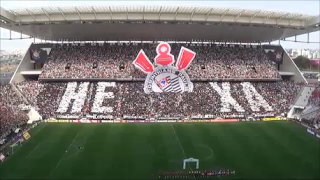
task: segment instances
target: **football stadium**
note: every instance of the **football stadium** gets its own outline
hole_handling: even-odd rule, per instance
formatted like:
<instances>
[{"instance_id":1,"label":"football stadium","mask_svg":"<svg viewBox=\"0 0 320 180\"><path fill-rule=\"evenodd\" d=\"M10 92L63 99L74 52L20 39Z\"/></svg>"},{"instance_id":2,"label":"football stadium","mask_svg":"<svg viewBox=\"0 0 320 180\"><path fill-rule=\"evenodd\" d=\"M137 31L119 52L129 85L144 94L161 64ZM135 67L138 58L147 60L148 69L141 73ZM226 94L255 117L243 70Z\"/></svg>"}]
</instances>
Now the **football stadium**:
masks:
<instances>
[{"instance_id":1,"label":"football stadium","mask_svg":"<svg viewBox=\"0 0 320 180\"><path fill-rule=\"evenodd\" d=\"M1 85L0 178L5 179L320 179L320 86L318 73L308 74L301 71L281 45L275 45L270 42L319 31L320 16L285 12L209 7L165 6L76 6L72 7L47 7L12 9L1 8L1 27L34 38L41 39L42 43L32 43L20 62L8 84Z\"/></svg>"}]
</instances>

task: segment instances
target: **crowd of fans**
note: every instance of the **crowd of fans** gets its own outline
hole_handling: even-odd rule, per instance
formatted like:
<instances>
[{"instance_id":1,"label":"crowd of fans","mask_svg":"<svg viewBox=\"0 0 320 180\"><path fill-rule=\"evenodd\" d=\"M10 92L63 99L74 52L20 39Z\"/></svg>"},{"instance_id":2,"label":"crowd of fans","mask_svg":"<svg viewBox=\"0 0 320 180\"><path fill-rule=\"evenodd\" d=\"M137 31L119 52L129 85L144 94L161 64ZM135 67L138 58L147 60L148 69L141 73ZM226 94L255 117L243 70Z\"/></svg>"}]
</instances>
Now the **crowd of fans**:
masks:
<instances>
[{"instance_id":1,"label":"crowd of fans","mask_svg":"<svg viewBox=\"0 0 320 180\"><path fill-rule=\"evenodd\" d=\"M38 101L38 97L39 93L42 89L43 84L38 83L38 81L27 81L27 84L24 80L23 82L16 84L16 85L27 99L28 99L29 103L34 106L36 105Z\"/></svg>"},{"instance_id":2,"label":"crowd of fans","mask_svg":"<svg viewBox=\"0 0 320 180\"><path fill-rule=\"evenodd\" d=\"M318 77L320 73L303 73L303 76L307 79L318 79Z\"/></svg>"},{"instance_id":3,"label":"crowd of fans","mask_svg":"<svg viewBox=\"0 0 320 180\"><path fill-rule=\"evenodd\" d=\"M216 117L222 117L236 115L244 115L253 116L259 114L273 113L275 115L279 115L288 111L288 108L295 98L301 85L289 81L273 82L259 82L251 83L257 93L260 94L265 101L272 109L264 108L258 108L258 111L254 110L248 98L248 93L253 95L252 91L248 91L249 88L240 83L236 83L220 82L215 85L219 87L229 86L231 96L242 108L230 106L229 110L223 109L223 105L219 94L210 83L194 83L194 87L193 92L185 93L155 93L145 94L143 90L144 84L140 82L115 83L115 85L106 88L105 92L112 92L111 96L107 98L103 98L102 106L107 106L111 107L112 111L96 110L92 112L94 102L101 98L97 95L99 83L88 83L88 88L84 92L85 102L82 106L80 112L74 113L71 112L74 100L68 106L65 112L57 112L58 107L62 102L62 98L65 94L66 90L70 83L40 83L37 81L24 81L16 85L32 105L37 109L44 119L52 117L54 118L58 115L77 115L81 118L91 114L108 114L115 118L122 118L126 116L133 117L188 117L200 115L212 115ZM23 123L28 120L26 113L20 110L19 107L23 102L10 85L1 86L1 135ZM310 104L319 105L319 84L310 100ZM79 83L72 83L79 92ZM225 100L231 101L229 98Z\"/></svg>"},{"instance_id":4,"label":"crowd of fans","mask_svg":"<svg viewBox=\"0 0 320 180\"><path fill-rule=\"evenodd\" d=\"M253 116L261 114L272 114L276 116L287 112L290 105L294 100L302 85L287 81L238 83L221 82L215 83L194 82L193 92L179 93L154 93L146 94L143 90L144 82L125 82L109 84L103 93L98 82L72 82L63 82L41 83L37 81L23 81L14 85L40 114L44 119L55 118L60 115L75 115L79 118L95 114L106 114L115 118L136 117L158 118L163 117L189 117L202 115L211 115L215 117L238 116ZM40 78L68 78L72 79L83 78L145 78L146 74L135 68L132 63L141 48L152 62L156 54L155 45L151 44L121 45L115 44L67 46L55 45L50 54L48 60L44 65ZM257 48L213 46L186 46L197 53L193 62L186 71L190 78L260 78L275 79L280 77L275 65L268 59L263 49ZM1 137L28 120L27 114L18 107L24 103L10 85L3 85L1 89L0 103L1 109L0 122L1 120L0 135ZM67 88L73 88L77 93L81 84L88 89L83 91L84 103L72 99L71 104L63 102L63 97L73 98L74 93L65 94ZM309 103L313 105L319 105L320 88L319 83ZM171 52L177 60L181 46L174 43ZM226 96L221 100L221 95L218 91L222 88L230 89L230 96ZM258 106L250 99L256 94L262 95L254 98L260 99L264 108ZM237 102L235 106L229 106L227 102ZM110 92L107 98L103 98L104 92ZM79 107L73 108L75 102ZM96 101L102 101L100 106ZM254 90L250 89L251 84ZM320 114L315 118L319 119ZM98 66L93 68L94 64Z\"/></svg>"},{"instance_id":5,"label":"crowd of fans","mask_svg":"<svg viewBox=\"0 0 320 180\"><path fill-rule=\"evenodd\" d=\"M222 106L219 93L218 94L209 83L194 83L194 88L193 92L187 93L157 93L145 94L143 90L143 82L121 83L115 83L115 86L106 88L106 92L112 92L112 97L104 98L103 105L112 107L113 111L109 113L102 111L100 113L110 114L114 117L122 117L127 116L136 117L140 116L147 117L184 117L210 114L215 116L222 117L229 115L247 115L271 113L278 115L282 113L286 113L290 104L294 99L298 91L300 86L292 82L284 82L256 83L251 83L259 94L264 98L268 105L272 106L272 110L261 108L257 111L253 111L252 106L248 101L247 97L247 93L252 93L240 83L216 83L220 87L226 85L230 86L231 95L242 108L239 109L230 107L230 111L222 110ZM92 114L91 110L96 99L101 99L97 94L98 83L89 83L88 88L84 93L86 93L85 98L86 100L80 113L71 113L72 105L65 104L69 107L65 112L56 112L61 102L69 83L40 83L37 81L25 81L17 85L37 108L42 116L48 117L54 117L59 114L66 115L78 115L83 116L87 114ZM79 83L72 83L73 86L79 87Z\"/></svg>"},{"instance_id":6,"label":"crowd of fans","mask_svg":"<svg viewBox=\"0 0 320 180\"><path fill-rule=\"evenodd\" d=\"M91 46L87 44L86 46L57 45L53 48L47 62L43 68L43 72L39 78L127 78L144 78L146 75L135 68L132 63L142 48L152 62L156 54L156 47L152 44L123 45L113 44L115 45L106 44L102 46L96 45ZM191 78L281 78L274 64L268 59L266 54L263 49L259 48L208 46L201 47L195 46L186 47L197 53L193 63L186 71ZM171 52L177 59L181 46L173 43ZM97 67L93 68L95 62ZM71 66L66 69L69 64ZM122 64L123 68L119 68Z\"/></svg>"},{"instance_id":7,"label":"crowd of fans","mask_svg":"<svg viewBox=\"0 0 320 180\"><path fill-rule=\"evenodd\" d=\"M320 127L320 83L314 83L315 87L314 91L312 93L311 97L309 98L308 105L307 104L308 109L312 109L309 111L306 112L308 113L302 113L302 119L305 119L309 124L314 125L319 125L319 129Z\"/></svg>"},{"instance_id":8,"label":"crowd of fans","mask_svg":"<svg viewBox=\"0 0 320 180\"><path fill-rule=\"evenodd\" d=\"M312 93L311 99L310 97L308 104L309 103L311 105L320 107L320 83L315 83L315 89Z\"/></svg>"},{"instance_id":9,"label":"crowd of fans","mask_svg":"<svg viewBox=\"0 0 320 180\"><path fill-rule=\"evenodd\" d=\"M10 130L15 130L15 128L19 127L19 125L26 123L28 120L27 114L19 108L20 105L25 103L22 100L12 88L11 85L7 84L5 85L1 85L0 88L0 110L1 114L0 115L0 124L1 122L0 131L0 138L10 133L12 131Z\"/></svg>"}]
</instances>

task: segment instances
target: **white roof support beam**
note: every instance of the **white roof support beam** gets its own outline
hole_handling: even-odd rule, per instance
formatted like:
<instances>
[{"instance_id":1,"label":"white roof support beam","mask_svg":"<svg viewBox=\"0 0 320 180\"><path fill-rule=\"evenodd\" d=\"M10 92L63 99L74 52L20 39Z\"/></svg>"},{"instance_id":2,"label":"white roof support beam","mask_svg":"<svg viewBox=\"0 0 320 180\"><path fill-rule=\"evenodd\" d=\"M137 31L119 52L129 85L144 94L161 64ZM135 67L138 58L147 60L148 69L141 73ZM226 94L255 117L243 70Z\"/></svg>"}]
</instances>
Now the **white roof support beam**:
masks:
<instances>
[{"instance_id":1,"label":"white roof support beam","mask_svg":"<svg viewBox=\"0 0 320 180\"><path fill-rule=\"evenodd\" d=\"M298 15L290 20L288 24L290 26L294 21L303 16L302 14L300 15Z\"/></svg>"},{"instance_id":2,"label":"white roof support beam","mask_svg":"<svg viewBox=\"0 0 320 180\"><path fill-rule=\"evenodd\" d=\"M246 10L243 10L236 16L235 21L236 23L238 20L245 11Z\"/></svg>"},{"instance_id":3,"label":"white roof support beam","mask_svg":"<svg viewBox=\"0 0 320 180\"><path fill-rule=\"evenodd\" d=\"M213 12L214 8L211 8L207 14L205 19L205 23L208 19L208 18L212 12Z\"/></svg>"},{"instance_id":4,"label":"white roof support beam","mask_svg":"<svg viewBox=\"0 0 320 180\"><path fill-rule=\"evenodd\" d=\"M128 17L128 7L126 5L126 16L127 22L129 18Z\"/></svg>"},{"instance_id":5,"label":"white roof support beam","mask_svg":"<svg viewBox=\"0 0 320 180\"><path fill-rule=\"evenodd\" d=\"M145 18L145 9L146 7L144 5L143 10L143 21Z\"/></svg>"},{"instance_id":6,"label":"white roof support beam","mask_svg":"<svg viewBox=\"0 0 320 180\"><path fill-rule=\"evenodd\" d=\"M35 22L37 21L32 13L27 9L26 10Z\"/></svg>"},{"instance_id":7,"label":"white roof support beam","mask_svg":"<svg viewBox=\"0 0 320 180\"><path fill-rule=\"evenodd\" d=\"M209 7L202 7L199 12L197 8L194 7L186 9L182 6L171 7L169 6L155 6L149 10L148 7L143 5L133 9L129 6L123 6L119 9L113 9L113 6L103 6L99 7L90 5L82 8L77 7L67 8L60 7L55 8L45 7L41 7L33 9L27 8L7 10L11 15L14 23L35 22L41 22L58 21L62 22L67 21L78 21L79 19L84 20L84 16L90 14L88 20L95 21L105 17L100 16L100 9L102 14L111 14L112 18L107 15L106 20L115 19L115 16L119 14L119 20L127 21L129 13L139 14L145 22L148 14L160 15L155 17L154 21L162 20L162 14L172 14L172 20L176 21L181 18L185 19L185 14L187 17L186 21L194 21L198 15L202 14L204 18L197 20L205 23L209 21L226 22L241 22L246 21L249 23L265 24L276 25L276 21L278 25L281 25L299 27L315 27L319 22L319 16L296 13L283 13L261 10L246 10L245 13L240 14L244 9L221 8ZM213 14L218 16L218 20L213 20ZM108 8L112 8L109 12ZM58 18L54 16L58 14ZM184 17L181 17L183 13Z\"/></svg>"},{"instance_id":8,"label":"white roof support beam","mask_svg":"<svg viewBox=\"0 0 320 180\"><path fill-rule=\"evenodd\" d=\"M252 15L249 21L251 23L256 16L261 13L261 9L259 12L258 10L255 14L254 12L254 15Z\"/></svg>"},{"instance_id":9,"label":"white roof support beam","mask_svg":"<svg viewBox=\"0 0 320 180\"><path fill-rule=\"evenodd\" d=\"M190 17L190 21L191 21L197 8L194 8Z\"/></svg>"},{"instance_id":10,"label":"white roof support beam","mask_svg":"<svg viewBox=\"0 0 320 180\"><path fill-rule=\"evenodd\" d=\"M286 17L280 17L288 13L283 13L268 11L262 11L257 15L258 10L251 11L251 10L247 11L241 15L238 13L234 14L234 12L240 12L244 10L244 9L221 8L209 7L202 7L200 12L195 11L192 18L190 18L195 7L193 7L188 10L189 12L187 16L187 22L189 19L194 20L194 16L198 16L198 13L204 15L203 21L209 21L209 17L212 17L212 14L215 14L219 16L217 21L226 21L226 16L233 14L232 19L228 18L228 22L235 22L236 17L240 16L238 22L243 19L247 19L247 22L253 22L267 24L275 24L278 19L278 24L282 24L289 25L287 24L295 25L299 26L299 21L301 26L309 26L318 24L318 16L310 15L304 15L297 19L291 20L300 15L300 13L291 13ZM87 20L92 20L99 19L99 13L98 9L106 9L106 11L100 13L112 14L112 16L118 14L118 13L124 15L124 20L126 20L126 6L121 6L121 8L116 10L118 12L113 12L113 6L99 6L99 7L90 5L80 9L79 7L73 8L68 10L61 7L59 8L42 7L36 8L34 12L32 8L27 8L29 12L25 8L8 10L3 9L1 12L4 17L8 17L12 19L15 23L19 23L18 15L20 15L22 23L30 21L34 22L30 13L31 13L38 22L49 21L48 19L62 21L65 19L72 21L78 21L78 15L80 14L82 20L85 14L90 13L91 17ZM178 20L178 13L180 13L179 16L181 15L183 6L178 6L174 7L168 6L153 6L155 7L147 10L148 6L141 5L137 10L136 8L132 9L127 5L128 13L135 13L140 14L142 20L142 11L144 11L144 20L147 14L160 14L160 20L161 16L165 12L173 15L172 20ZM41 18L37 18L40 16L49 16L49 18ZM58 18L53 18L54 14L59 14ZM7 11L9 15L4 16L4 11ZM65 18L60 17L64 12ZM257 18L261 22L256 22ZM112 8L111 12L107 9ZM94 13L92 9L96 9ZM156 17L157 22L159 17ZM110 20L110 17L106 18ZM28 17L26 19L23 17ZM230 9L229 13L228 9ZM63 13L59 12L62 11Z\"/></svg>"},{"instance_id":11,"label":"white roof support beam","mask_svg":"<svg viewBox=\"0 0 320 180\"><path fill-rule=\"evenodd\" d=\"M161 5L158 15L158 19L160 22L160 19L162 11L162 7Z\"/></svg>"},{"instance_id":12,"label":"white roof support beam","mask_svg":"<svg viewBox=\"0 0 320 180\"><path fill-rule=\"evenodd\" d=\"M265 23L271 16L275 14L275 12L270 13L265 19L264 19L262 23L265 24Z\"/></svg>"},{"instance_id":13,"label":"white roof support beam","mask_svg":"<svg viewBox=\"0 0 320 180\"><path fill-rule=\"evenodd\" d=\"M21 18L21 16L19 15L17 15L20 23L22 23Z\"/></svg>"},{"instance_id":14,"label":"white roof support beam","mask_svg":"<svg viewBox=\"0 0 320 180\"><path fill-rule=\"evenodd\" d=\"M229 9L227 9L221 16L220 21L221 23L227 13L231 10Z\"/></svg>"},{"instance_id":15,"label":"white roof support beam","mask_svg":"<svg viewBox=\"0 0 320 180\"><path fill-rule=\"evenodd\" d=\"M79 10L75 7L74 7L78 15L80 22L82 20L80 14Z\"/></svg>"},{"instance_id":16,"label":"white roof support beam","mask_svg":"<svg viewBox=\"0 0 320 180\"><path fill-rule=\"evenodd\" d=\"M20 23L22 23L20 14L18 14L15 12L11 10L8 11L10 12L16 16L17 17L18 17Z\"/></svg>"},{"instance_id":17,"label":"white roof support beam","mask_svg":"<svg viewBox=\"0 0 320 180\"><path fill-rule=\"evenodd\" d=\"M310 18L306 20L304 20L303 25L307 27L312 26L318 25L318 29L319 28L320 22L320 15L317 16L312 18Z\"/></svg>"},{"instance_id":18,"label":"white roof support beam","mask_svg":"<svg viewBox=\"0 0 320 180\"><path fill-rule=\"evenodd\" d=\"M112 21L113 19L113 14L110 6L109 5L109 10L111 18Z\"/></svg>"},{"instance_id":19,"label":"white roof support beam","mask_svg":"<svg viewBox=\"0 0 320 180\"><path fill-rule=\"evenodd\" d=\"M94 16L95 20L97 20L96 12L93 6L92 5L92 9Z\"/></svg>"},{"instance_id":20,"label":"white roof support beam","mask_svg":"<svg viewBox=\"0 0 320 180\"><path fill-rule=\"evenodd\" d=\"M46 10L43 8L41 8L41 9L47 17L49 21L51 21L50 17Z\"/></svg>"},{"instance_id":21,"label":"white roof support beam","mask_svg":"<svg viewBox=\"0 0 320 180\"><path fill-rule=\"evenodd\" d=\"M58 7L58 9L65 21L66 21L65 15L64 14L62 10Z\"/></svg>"},{"instance_id":22,"label":"white roof support beam","mask_svg":"<svg viewBox=\"0 0 320 180\"><path fill-rule=\"evenodd\" d=\"M175 12L174 20L176 20L176 19L178 12L178 11L180 7L177 7L176 11Z\"/></svg>"},{"instance_id":23,"label":"white roof support beam","mask_svg":"<svg viewBox=\"0 0 320 180\"><path fill-rule=\"evenodd\" d=\"M276 25L278 25L281 20L291 14L289 13L287 13L283 15L276 20Z\"/></svg>"},{"instance_id":24,"label":"white roof support beam","mask_svg":"<svg viewBox=\"0 0 320 180\"><path fill-rule=\"evenodd\" d=\"M8 10L3 9L5 8L0 7L0 17L1 15L4 19L2 20L5 20L9 22L15 22L16 20L16 13L13 13L15 12Z\"/></svg>"}]
</instances>

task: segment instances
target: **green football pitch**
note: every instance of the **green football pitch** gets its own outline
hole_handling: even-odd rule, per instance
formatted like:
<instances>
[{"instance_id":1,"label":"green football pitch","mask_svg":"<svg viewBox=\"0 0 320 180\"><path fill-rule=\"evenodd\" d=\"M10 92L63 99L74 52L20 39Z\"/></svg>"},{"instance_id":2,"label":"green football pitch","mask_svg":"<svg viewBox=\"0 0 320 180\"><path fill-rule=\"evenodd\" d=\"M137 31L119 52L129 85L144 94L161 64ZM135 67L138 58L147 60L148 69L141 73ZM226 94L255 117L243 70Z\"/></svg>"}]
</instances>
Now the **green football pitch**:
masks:
<instances>
[{"instance_id":1,"label":"green football pitch","mask_svg":"<svg viewBox=\"0 0 320 180\"><path fill-rule=\"evenodd\" d=\"M1 164L0 179L103 179L156 179L155 175L162 171L182 171L182 160L191 157L201 160L199 170L212 169L231 169L236 171L236 175L222 178L253 179L320 179L320 148L319 139L307 133L305 128L292 122L284 121L275 121L273 122L247 122L225 123L180 123L172 124L166 123L160 124L68 124L50 123L38 125L31 133L31 138L27 141ZM195 170L195 164L190 163L186 170ZM79 150L79 146L85 147Z\"/></svg>"}]
</instances>

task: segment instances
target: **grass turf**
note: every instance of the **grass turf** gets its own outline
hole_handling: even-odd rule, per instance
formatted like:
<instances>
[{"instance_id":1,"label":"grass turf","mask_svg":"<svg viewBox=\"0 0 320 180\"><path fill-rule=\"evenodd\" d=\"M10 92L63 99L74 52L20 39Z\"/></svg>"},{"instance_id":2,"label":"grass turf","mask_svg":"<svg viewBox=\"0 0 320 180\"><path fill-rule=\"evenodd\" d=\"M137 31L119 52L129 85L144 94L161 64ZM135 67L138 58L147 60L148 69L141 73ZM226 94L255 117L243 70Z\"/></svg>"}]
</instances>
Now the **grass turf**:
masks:
<instances>
[{"instance_id":1,"label":"grass turf","mask_svg":"<svg viewBox=\"0 0 320 180\"><path fill-rule=\"evenodd\" d=\"M314 136L307 134L305 128L291 122L279 121L275 122L251 122L225 123L149 124L42 124L31 132L31 138L1 165L0 179L29 179L33 178L50 179L153 179L152 174L156 174L161 171L182 171L182 160L191 157L200 159L200 169L227 168L236 170L236 176L231 178L237 178L250 179L254 178L275 179L320 179L320 157L320 141ZM195 170L195 164L190 164L191 169ZM78 150L78 146L83 146L84 150Z\"/></svg>"}]
</instances>

